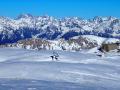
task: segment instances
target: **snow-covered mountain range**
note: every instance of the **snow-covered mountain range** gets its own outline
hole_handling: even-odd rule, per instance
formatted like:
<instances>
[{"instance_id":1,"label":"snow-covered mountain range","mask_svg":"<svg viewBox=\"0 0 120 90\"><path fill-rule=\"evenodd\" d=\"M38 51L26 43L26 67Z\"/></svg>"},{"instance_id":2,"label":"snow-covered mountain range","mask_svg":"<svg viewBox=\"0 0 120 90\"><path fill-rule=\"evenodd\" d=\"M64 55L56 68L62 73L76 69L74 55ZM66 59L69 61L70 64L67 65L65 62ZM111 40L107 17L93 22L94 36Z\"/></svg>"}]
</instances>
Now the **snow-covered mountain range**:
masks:
<instances>
[{"instance_id":1,"label":"snow-covered mountain range","mask_svg":"<svg viewBox=\"0 0 120 90\"><path fill-rule=\"evenodd\" d=\"M73 37L75 36L86 35L92 35L104 37L109 38L120 38L120 19L113 17L95 17L92 19L86 20L76 17L69 18L65 17L66 18L57 19L53 17L47 16L33 16L29 14L25 14L18 16L16 19L12 19L7 17L0 17L0 44L11 43L18 42L16 41L28 38L40 38L48 40L54 40L63 39L68 40Z\"/></svg>"}]
</instances>

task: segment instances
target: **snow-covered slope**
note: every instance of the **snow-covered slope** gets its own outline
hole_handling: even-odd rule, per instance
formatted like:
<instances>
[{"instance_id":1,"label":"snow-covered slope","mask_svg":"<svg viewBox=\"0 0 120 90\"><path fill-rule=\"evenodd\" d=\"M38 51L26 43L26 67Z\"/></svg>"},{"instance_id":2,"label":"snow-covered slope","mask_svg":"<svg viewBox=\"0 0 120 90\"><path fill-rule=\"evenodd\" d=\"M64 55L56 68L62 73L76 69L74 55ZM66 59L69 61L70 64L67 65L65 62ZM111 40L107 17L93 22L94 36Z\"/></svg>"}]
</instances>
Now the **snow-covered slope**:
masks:
<instances>
[{"instance_id":1,"label":"snow-covered slope","mask_svg":"<svg viewBox=\"0 0 120 90\"><path fill-rule=\"evenodd\" d=\"M92 53L88 53L85 51L87 53L82 52L71 52L55 51L59 53L59 61L52 61L50 57L51 56L53 51L47 51L41 50L43 51L24 50L22 49L0 48L0 90L49 90L47 89L56 90L84 90L120 90L120 62L119 58L120 58L119 54L113 53L109 53L104 55L106 56L101 58Z\"/></svg>"},{"instance_id":2,"label":"snow-covered slope","mask_svg":"<svg viewBox=\"0 0 120 90\"><path fill-rule=\"evenodd\" d=\"M96 41L98 45L101 45L107 38L96 36L92 35L81 35L85 38L86 38ZM117 39L113 39L113 41L115 40ZM108 38L108 39L112 39L110 38Z\"/></svg>"},{"instance_id":3,"label":"snow-covered slope","mask_svg":"<svg viewBox=\"0 0 120 90\"><path fill-rule=\"evenodd\" d=\"M82 35L94 35L104 37L110 38L108 37L120 38L120 19L112 17L94 17L93 19L85 20L77 17L69 18L56 19L56 18L48 16L33 16L29 14L19 15L16 19L13 19L5 17L0 17L0 44L5 43L10 43L15 42L22 39L37 37L38 38L42 38L50 40L60 39L61 38L65 39L69 39L72 37Z\"/></svg>"},{"instance_id":4,"label":"snow-covered slope","mask_svg":"<svg viewBox=\"0 0 120 90\"><path fill-rule=\"evenodd\" d=\"M110 43L118 43L116 42L120 43L120 39L110 38L109 39L105 39L103 43L109 44Z\"/></svg>"}]
</instances>

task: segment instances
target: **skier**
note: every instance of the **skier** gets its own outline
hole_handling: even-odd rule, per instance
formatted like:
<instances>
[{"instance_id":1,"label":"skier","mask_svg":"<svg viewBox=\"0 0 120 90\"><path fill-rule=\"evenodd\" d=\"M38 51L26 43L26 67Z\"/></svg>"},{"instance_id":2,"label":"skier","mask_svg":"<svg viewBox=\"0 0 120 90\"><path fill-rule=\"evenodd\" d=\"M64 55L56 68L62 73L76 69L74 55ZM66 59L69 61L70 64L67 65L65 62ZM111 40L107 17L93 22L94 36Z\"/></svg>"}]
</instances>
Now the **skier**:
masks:
<instances>
[{"instance_id":1,"label":"skier","mask_svg":"<svg viewBox=\"0 0 120 90\"><path fill-rule=\"evenodd\" d=\"M53 58L52 59L52 62L54 60L54 56L53 55L49 57Z\"/></svg>"},{"instance_id":2,"label":"skier","mask_svg":"<svg viewBox=\"0 0 120 90\"><path fill-rule=\"evenodd\" d=\"M59 56L57 52L54 51L52 56L50 56L52 59L53 62L54 58L57 62Z\"/></svg>"},{"instance_id":3,"label":"skier","mask_svg":"<svg viewBox=\"0 0 120 90\"><path fill-rule=\"evenodd\" d=\"M58 59L59 55L56 55L55 58L56 62Z\"/></svg>"},{"instance_id":4,"label":"skier","mask_svg":"<svg viewBox=\"0 0 120 90\"><path fill-rule=\"evenodd\" d=\"M58 53L54 51L53 54L56 61L58 60L59 54Z\"/></svg>"}]
</instances>

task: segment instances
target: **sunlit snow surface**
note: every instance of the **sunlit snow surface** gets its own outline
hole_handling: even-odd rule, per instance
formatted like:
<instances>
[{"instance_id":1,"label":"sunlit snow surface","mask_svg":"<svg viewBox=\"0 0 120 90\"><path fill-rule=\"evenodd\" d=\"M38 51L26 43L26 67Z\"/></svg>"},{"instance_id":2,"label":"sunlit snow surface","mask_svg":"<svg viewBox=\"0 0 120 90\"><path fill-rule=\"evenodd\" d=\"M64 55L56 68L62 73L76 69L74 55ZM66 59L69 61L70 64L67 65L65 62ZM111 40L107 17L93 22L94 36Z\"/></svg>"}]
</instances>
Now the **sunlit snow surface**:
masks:
<instances>
[{"instance_id":1,"label":"sunlit snow surface","mask_svg":"<svg viewBox=\"0 0 120 90\"><path fill-rule=\"evenodd\" d=\"M51 56L53 51L40 51L28 50L8 48L0 48L0 90L120 90L120 53L109 53L104 55L106 56L102 57L99 57L92 51L96 49L90 50L86 50L79 52L58 51L57 52L59 53L60 57L58 61L52 61L50 57Z\"/></svg>"}]
</instances>

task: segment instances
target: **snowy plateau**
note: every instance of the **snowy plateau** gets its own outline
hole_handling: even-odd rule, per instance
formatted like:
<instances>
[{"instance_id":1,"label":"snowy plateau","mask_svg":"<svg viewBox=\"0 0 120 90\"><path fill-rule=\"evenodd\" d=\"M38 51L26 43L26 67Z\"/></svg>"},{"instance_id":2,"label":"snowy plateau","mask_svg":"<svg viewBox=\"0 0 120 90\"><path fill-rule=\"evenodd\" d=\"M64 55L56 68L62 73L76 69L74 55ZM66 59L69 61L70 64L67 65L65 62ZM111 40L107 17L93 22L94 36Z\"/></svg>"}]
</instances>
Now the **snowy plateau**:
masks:
<instances>
[{"instance_id":1,"label":"snowy plateau","mask_svg":"<svg viewBox=\"0 0 120 90\"><path fill-rule=\"evenodd\" d=\"M83 50L79 52L73 52L57 50L55 51L58 52L60 56L58 60L59 61L52 61L50 57L51 56L53 51L51 50L39 50L41 51L33 50L29 50L14 48L0 48L0 90L120 90L120 53L113 53L115 52L106 53L104 57L99 57L95 54L96 48L95 48L88 50Z\"/></svg>"},{"instance_id":2,"label":"snowy plateau","mask_svg":"<svg viewBox=\"0 0 120 90\"><path fill-rule=\"evenodd\" d=\"M116 52L112 51L110 52L106 52L102 57L98 56L99 52L98 49L103 42L110 43L120 42L120 19L113 17L94 17L93 19L85 20L77 17L57 19L53 17L47 16L34 16L27 14L18 16L15 20L7 17L0 17L0 90L120 90L120 52ZM53 55L53 52L58 52L59 58L53 61L51 57Z\"/></svg>"}]
</instances>

